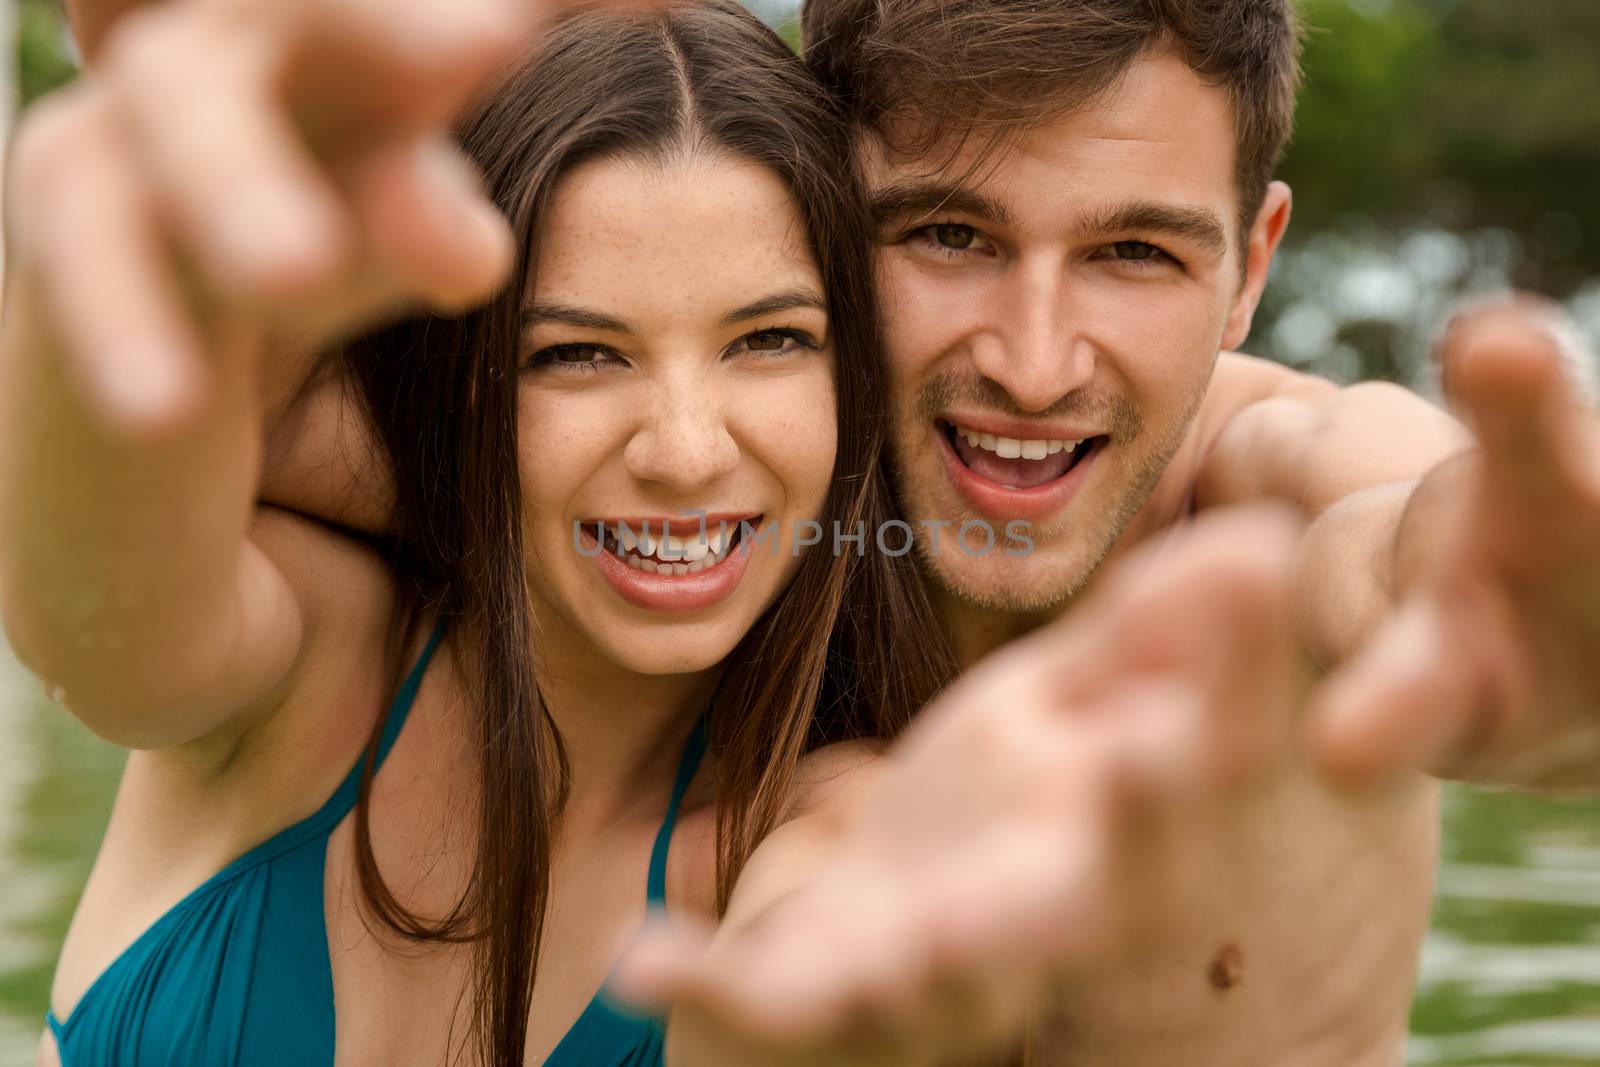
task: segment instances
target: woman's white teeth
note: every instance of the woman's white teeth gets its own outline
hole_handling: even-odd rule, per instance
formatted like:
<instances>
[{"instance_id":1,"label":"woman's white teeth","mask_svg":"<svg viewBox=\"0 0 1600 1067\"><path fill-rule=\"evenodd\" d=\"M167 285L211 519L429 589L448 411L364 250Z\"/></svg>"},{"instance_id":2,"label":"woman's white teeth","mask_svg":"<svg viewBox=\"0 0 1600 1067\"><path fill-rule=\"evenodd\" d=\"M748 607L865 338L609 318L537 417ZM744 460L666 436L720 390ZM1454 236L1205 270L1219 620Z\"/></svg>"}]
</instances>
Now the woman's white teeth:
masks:
<instances>
[{"instance_id":1,"label":"woman's white teeth","mask_svg":"<svg viewBox=\"0 0 1600 1067\"><path fill-rule=\"evenodd\" d=\"M704 540L697 533L683 538L661 531L652 534L648 528L634 530L625 524L609 525L605 528L613 538L608 545L614 554L633 569L664 575L679 576L696 573L721 562L725 559L735 537L735 528L706 529Z\"/></svg>"},{"instance_id":2,"label":"woman's white teeth","mask_svg":"<svg viewBox=\"0 0 1600 1067\"><path fill-rule=\"evenodd\" d=\"M992 452L1002 459L1016 459L1041 460L1064 451L1072 452L1082 441L1058 439L1040 439L1020 440L956 427L956 432L965 439L970 446Z\"/></svg>"},{"instance_id":3,"label":"woman's white teeth","mask_svg":"<svg viewBox=\"0 0 1600 1067\"><path fill-rule=\"evenodd\" d=\"M676 559L688 562L703 561L710 552L709 545L698 537L691 539L668 535L668 542L670 550L670 555Z\"/></svg>"}]
</instances>

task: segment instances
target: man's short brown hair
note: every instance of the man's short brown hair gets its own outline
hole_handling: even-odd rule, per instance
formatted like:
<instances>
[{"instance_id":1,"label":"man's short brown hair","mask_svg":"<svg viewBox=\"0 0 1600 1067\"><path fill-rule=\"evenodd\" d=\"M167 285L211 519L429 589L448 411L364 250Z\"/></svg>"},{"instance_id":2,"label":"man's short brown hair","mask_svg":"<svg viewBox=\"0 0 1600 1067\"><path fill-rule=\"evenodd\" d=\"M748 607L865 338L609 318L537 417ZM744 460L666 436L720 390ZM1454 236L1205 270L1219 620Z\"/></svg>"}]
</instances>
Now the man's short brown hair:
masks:
<instances>
[{"instance_id":1,"label":"man's short brown hair","mask_svg":"<svg viewBox=\"0 0 1600 1067\"><path fill-rule=\"evenodd\" d=\"M801 13L804 54L815 72L844 99L859 124L912 151L981 130L996 135L1061 116L1111 88L1138 58L1163 47L1173 47L1196 73L1229 92L1235 116L1240 217L1246 231L1260 205L1291 130L1299 80L1300 24L1292 0L805 0Z\"/></svg>"}]
</instances>

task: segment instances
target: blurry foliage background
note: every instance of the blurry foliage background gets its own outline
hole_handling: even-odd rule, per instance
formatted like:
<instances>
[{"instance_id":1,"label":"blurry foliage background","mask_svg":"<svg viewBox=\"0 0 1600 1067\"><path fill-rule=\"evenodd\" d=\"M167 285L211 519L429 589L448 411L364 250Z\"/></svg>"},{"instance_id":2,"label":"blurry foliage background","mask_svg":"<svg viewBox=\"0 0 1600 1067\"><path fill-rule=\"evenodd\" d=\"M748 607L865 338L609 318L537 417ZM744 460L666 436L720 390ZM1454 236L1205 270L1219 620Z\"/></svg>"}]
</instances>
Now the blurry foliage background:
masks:
<instances>
[{"instance_id":1,"label":"blurry foliage background","mask_svg":"<svg viewBox=\"0 0 1600 1067\"><path fill-rule=\"evenodd\" d=\"M1436 318L1459 294L1513 284L1539 290L1567 302L1591 337L1600 333L1600 0L1302 0L1309 31L1297 134L1280 174L1297 190L1295 222L1247 349L1346 381L1377 376L1431 389L1424 355ZM24 101L71 77L55 0L19 0L19 67ZM751 5L793 37L793 0L751 0Z\"/></svg>"},{"instance_id":2,"label":"blurry foliage background","mask_svg":"<svg viewBox=\"0 0 1600 1067\"><path fill-rule=\"evenodd\" d=\"M54 0L17 0L16 37L18 85L21 101L27 103L70 80L75 71L75 65L68 53L67 41L62 31L59 4Z\"/></svg>"}]
</instances>

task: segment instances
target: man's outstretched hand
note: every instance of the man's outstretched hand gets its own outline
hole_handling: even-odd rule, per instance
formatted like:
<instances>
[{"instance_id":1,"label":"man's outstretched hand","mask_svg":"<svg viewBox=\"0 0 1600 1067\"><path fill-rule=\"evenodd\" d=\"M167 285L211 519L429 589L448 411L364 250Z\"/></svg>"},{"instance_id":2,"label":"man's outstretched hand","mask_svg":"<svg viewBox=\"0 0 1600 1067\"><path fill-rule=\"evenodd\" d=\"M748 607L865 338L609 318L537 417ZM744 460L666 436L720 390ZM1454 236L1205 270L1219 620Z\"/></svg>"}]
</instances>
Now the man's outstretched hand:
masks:
<instances>
[{"instance_id":1,"label":"man's outstretched hand","mask_svg":"<svg viewBox=\"0 0 1600 1067\"><path fill-rule=\"evenodd\" d=\"M1454 400L1480 440L1481 450L1449 461L1427 477L1413 496L1396 542L1395 579L1400 603L1366 648L1328 682L1314 709L1320 759L1336 772L1360 779L1413 768L1449 778L1542 788L1600 788L1600 419L1582 406L1563 370L1555 340L1526 309L1510 304L1485 308L1455 323L1445 339L1444 368Z\"/></svg>"},{"instance_id":2,"label":"man's outstretched hand","mask_svg":"<svg viewBox=\"0 0 1600 1067\"><path fill-rule=\"evenodd\" d=\"M636 1002L670 1007L669 1061L702 1065L930 1065L1001 1046L1051 988L1134 938L1161 939L1164 919L1191 907L1196 881L1215 869L1218 815L1226 804L1287 763L1306 669L1289 627L1288 573L1298 527L1283 513L1213 515L1117 564L1068 618L978 664L926 711L893 750L833 852L807 867L803 881L756 911L741 907L739 888L720 932L662 928L643 940L618 972L616 989Z\"/></svg>"}]
</instances>

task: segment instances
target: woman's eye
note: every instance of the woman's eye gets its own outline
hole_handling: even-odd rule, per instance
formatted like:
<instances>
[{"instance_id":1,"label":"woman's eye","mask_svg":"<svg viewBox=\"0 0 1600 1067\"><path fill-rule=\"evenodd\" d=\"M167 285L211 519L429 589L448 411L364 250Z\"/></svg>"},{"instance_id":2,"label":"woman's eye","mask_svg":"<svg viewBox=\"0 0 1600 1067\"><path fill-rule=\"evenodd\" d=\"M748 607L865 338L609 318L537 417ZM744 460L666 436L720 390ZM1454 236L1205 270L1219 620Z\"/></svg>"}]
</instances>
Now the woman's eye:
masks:
<instances>
[{"instance_id":1,"label":"woman's eye","mask_svg":"<svg viewBox=\"0 0 1600 1067\"><path fill-rule=\"evenodd\" d=\"M746 340L746 346L750 349L756 351L780 351L788 345L790 340L787 336L776 332L767 332L750 335Z\"/></svg>"},{"instance_id":2,"label":"woman's eye","mask_svg":"<svg viewBox=\"0 0 1600 1067\"><path fill-rule=\"evenodd\" d=\"M550 346L536 351L525 364L529 368L550 367L562 370L595 371L612 361L611 353L607 349L594 345L570 343Z\"/></svg>"},{"instance_id":3,"label":"woman's eye","mask_svg":"<svg viewBox=\"0 0 1600 1067\"><path fill-rule=\"evenodd\" d=\"M802 331L787 328L781 329L758 331L744 336L734 347L764 355L786 354L796 349L816 350L819 346L814 339Z\"/></svg>"}]
</instances>

